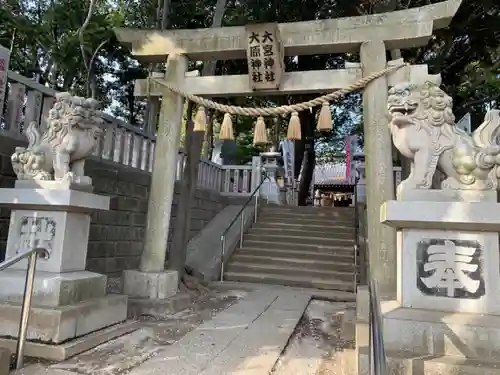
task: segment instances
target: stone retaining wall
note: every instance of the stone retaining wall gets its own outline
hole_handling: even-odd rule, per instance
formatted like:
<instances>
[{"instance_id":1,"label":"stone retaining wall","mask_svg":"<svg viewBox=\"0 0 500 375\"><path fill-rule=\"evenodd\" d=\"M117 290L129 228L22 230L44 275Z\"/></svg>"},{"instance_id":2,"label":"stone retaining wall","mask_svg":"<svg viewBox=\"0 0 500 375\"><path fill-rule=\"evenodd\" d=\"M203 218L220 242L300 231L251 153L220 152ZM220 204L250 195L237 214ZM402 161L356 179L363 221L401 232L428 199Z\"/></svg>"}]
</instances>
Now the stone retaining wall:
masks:
<instances>
[{"instance_id":1,"label":"stone retaining wall","mask_svg":"<svg viewBox=\"0 0 500 375\"><path fill-rule=\"evenodd\" d=\"M145 229L150 179L149 173L107 161L89 160L86 165L86 172L93 180L95 193L111 196L110 211L97 212L92 215L87 261L87 270L106 274L110 276L117 276L125 269L134 269L138 267L144 236ZM226 198L215 192L198 190L192 205L191 238L199 231L226 206ZM13 152L16 145L12 139L0 135L0 188L10 188L14 186L15 177L10 162L10 156ZM9 224L10 210L6 209L0 209L0 261L4 257ZM176 213L176 201L179 195L179 189L176 185L171 224L173 224Z\"/></svg>"}]
</instances>

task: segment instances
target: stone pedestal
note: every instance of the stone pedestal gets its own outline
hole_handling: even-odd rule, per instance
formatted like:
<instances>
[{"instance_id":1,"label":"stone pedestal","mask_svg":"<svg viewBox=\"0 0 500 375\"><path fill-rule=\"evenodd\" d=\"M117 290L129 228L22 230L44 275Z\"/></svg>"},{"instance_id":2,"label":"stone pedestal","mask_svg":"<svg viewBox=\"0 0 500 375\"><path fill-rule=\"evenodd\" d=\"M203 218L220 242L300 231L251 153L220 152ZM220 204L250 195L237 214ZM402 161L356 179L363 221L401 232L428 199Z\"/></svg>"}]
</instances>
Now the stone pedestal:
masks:
<instances>
[{"instance_id":1,"label":"stone pedestal","mask_svg":"<svg viewBox=\"0 0 500 375\"><path fill-rule=\"evenodd\" d=\"M279 167L278 162L282 155L278 152L265 152L261 153L262 165L262 169L268 178L269 179L265 179L260 189L260 197L268 200L268 202L276 204L281 204L282 201L281 198L280 188L277 183L277 174Z\"/></svg>"},{"instance_id":2,"label":"stone pedestal","mask_svg":"<svg viewBox=\"0 0 500 375\"><path fill-rule=\"evenodd\" d=\"M398 201L387 201L381 208L381 222L398 229L397 276L397 300L382 302L384 340L391 374L470 374L483 373L500 374L500 267L499 252L500 206L497 202L497 192L428 190L409 190L400 194ZM359 294L357 337L359 356L359 374L368 374L368 354L367 295Z\"/></svg>"},{"instance_id":3,"label":"stone pedestal","mask_svg":"<svg viewBox=\"0 0 500 375\"><path fill-rule=\"evenodd\" d=\"M74 190L80 188L53 181L18 181L15 189L0 189L0 206L12 208L7 247L6 257L10 258L33 247L44 247L48 250L49 259L38 259L37 264L28 334L28 339L51 344L58 344L124 321L127 316L127 296L117 295L106 295L106 276L86 271L85 270L91 211L109 209L109 197L93 194L87 191ZM0 300L4 301L0 306L0 336L17 337L21 305L23 296L27 263L20 262L0 274Z\"/></svg>"},{"instance_id":4,"label":"stone pedestal","mask_svg":"<svg viewBox=\"0 0 500 375\"><path fill-rule=\"evenodd\" d=\"M144 272L136 270L125 270L122 276L123 293L131 297L155 299L166 299L172 297L177 293L178 285L178 271L166 270L162 272Z\"/></svg>"}]
</instances>

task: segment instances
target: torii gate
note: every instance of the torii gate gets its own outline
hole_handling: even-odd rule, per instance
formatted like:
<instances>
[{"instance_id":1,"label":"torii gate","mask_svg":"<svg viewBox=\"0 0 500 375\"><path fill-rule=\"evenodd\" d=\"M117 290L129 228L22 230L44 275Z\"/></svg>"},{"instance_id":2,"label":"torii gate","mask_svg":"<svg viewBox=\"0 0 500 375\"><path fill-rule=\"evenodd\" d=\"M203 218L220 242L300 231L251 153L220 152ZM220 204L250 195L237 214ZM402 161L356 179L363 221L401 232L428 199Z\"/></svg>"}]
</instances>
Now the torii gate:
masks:
<instances>
[{"instance_id":1,"label":"torii gate","mask_svg":"<svg viewBox=\"0 0 500 375\"><path fill-rule=\"evenodd\" d=\"M167 62L165 80L186 92L208 97L321 93L344 88L360 79L395 64L401 64L402 60L387 62L386 50L413 48L426 45L432 36L433 30L447 27L461 4L461 0L448 0L437 4L398 11L365 16L278 24L284 55L288 56L354 52L360 52L360 63L346 65L346 69L284 73L280 87L263 92L253 91L247 75L186 77L188 60L222 60L246 58L248 45L245 27L232 27L186 30L143 30L123 28L115 30L118 40L132 45L132 55L149 62ZM392 170L392 147L386 113L388 86L401 81L421 82L428 79L427 65L403 67L392 74L373 80L364 90L363 99L364 127L368 186L367 197L369 259L371 275L378 280L381 294L385 296L395 295L396 286L396 238L394 229L380 224L379 208L383 202L393 199L395 194ZM141 259L140 272L162 274L164 268L174 187L176 159L183 113L183 98L152 81L149 87L147 80L137 80L136 85L136 96L163 96L155 153L150 193L145 244Z\"/></svg>"}]
</instances>

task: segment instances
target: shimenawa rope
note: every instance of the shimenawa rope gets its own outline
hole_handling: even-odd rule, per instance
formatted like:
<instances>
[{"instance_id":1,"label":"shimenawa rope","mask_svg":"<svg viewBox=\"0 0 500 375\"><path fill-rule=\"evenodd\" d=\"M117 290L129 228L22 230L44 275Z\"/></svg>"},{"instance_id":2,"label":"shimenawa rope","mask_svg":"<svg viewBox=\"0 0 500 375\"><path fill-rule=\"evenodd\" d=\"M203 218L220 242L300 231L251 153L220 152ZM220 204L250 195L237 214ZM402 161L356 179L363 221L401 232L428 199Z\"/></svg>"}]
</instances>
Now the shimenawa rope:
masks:
<instances>
[{"instance_id":1,"label":"shimenawa rope","mask_svg":"<svg viewBox=\"0 0 500 375\"><path fill-rule=\"evenodd\" d=\"M340 98L352 92L363 89L372 81L385 75L393 72L403 67L409 65L405 63L387 68L363 78L347 87L302 103L271 108L260 108L233 106L221 104L208 99L203 98L199 96L185 92L178 88L160 79L148 77L148 81L153 81L158 84L183 97L201 106L223 112L235 115L252 116L272 116L289 114L294 112L298 112L318 106Z\"/></svg>"}]
</instances>

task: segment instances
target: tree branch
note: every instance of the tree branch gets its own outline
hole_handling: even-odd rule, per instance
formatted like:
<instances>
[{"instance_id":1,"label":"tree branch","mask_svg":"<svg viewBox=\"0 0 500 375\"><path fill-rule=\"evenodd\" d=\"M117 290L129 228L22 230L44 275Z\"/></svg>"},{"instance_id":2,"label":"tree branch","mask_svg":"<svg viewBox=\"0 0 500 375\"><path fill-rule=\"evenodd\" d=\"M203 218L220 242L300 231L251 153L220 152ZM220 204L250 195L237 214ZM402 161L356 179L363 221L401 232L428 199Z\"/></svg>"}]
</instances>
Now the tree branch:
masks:
<instances>
[{"instance_id":1,"label":"tree branch","mask_svg":"<svg viewBox=\"0 0 500 375\"><path fill-rule=\"evenodd\" d=\"M493 101L491 97L488 97L480 99L474 100L473 100L466 102L461 105L462 108L468 108L472 106L478 105Z\"/></svg>"},{"instance_id":2,"label":"tree branch","mask_svg":"<svg viewBox=\"0 0 500 375\"><path fill-rule=\"evenodd\" d=\"M107 39L102 42L99 45L94 52L92 56L88 65L87 72L86 87L87 85L87 96L89 96L90 86L91 74L93 70L94 62L100 49L110 40L108 39ZM94 98L96 97L96 93L94 92L93 91L92 96Z\"/></svg>"},{"instance_id":3,"label":"tree branch","mask_svg":"<svg viewBox=\"0 0 500 375\"><path fill-rule=\"evenodd\" d=\"M86 69L89 70L89 65L87 59L87 55L85 50L84 33L85 30L88 26L90 22L93 12L94 8L96 4L96 0L90 0L90 3L86 18L83 24L78 31L78 35L80 44L80 48L82 55L83 61Z\"/></svg>"}]
</instances>

